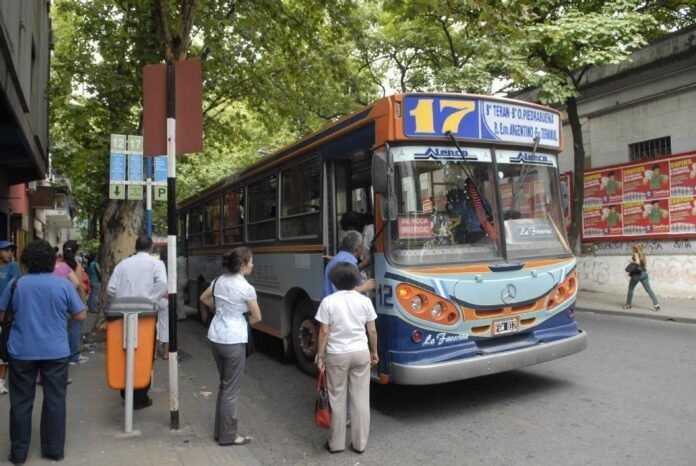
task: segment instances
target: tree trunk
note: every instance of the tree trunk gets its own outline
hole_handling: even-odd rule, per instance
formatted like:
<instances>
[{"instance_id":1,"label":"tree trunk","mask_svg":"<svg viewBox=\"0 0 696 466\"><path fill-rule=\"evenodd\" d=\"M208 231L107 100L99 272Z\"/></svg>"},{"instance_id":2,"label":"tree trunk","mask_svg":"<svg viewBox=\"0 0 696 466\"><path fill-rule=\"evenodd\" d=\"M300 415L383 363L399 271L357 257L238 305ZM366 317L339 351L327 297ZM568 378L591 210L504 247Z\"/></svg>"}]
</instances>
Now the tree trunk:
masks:
<instances>
[{"instance_id":1,"label":"tree trunk","mask_svg":"<svg viewBox=\"0 0 696 466\"><path fill-rule=\"evenodd\" d=\"M109 301L107 290L107 285L111 274L116 265L124 258L129 256L135 252L135 243L138 235L144 233L144 202L122 201L110 200L102 218L100 237L101 247L99 253L99 262L102 273L102 285L98 301L98 309L105 309ZM93 334L103 327L104 315L99 314L91 331Z\"/></svg>"},{"instance_id":2,"label":"tree trunk","mask_svg":"<svg viewBox=\"0 0 696 466\"><path fill-rule=\"evenodd\" d=\"M581 125L577 107L577 102L575 97L571 97L566 102L566 107L568 118L572 133L574 154L574 180L573 205L571 226L569 234L570 244L576 255L580 253L580 233L582 226L582 214L584 195L584 177L585 155Z\"/></svg>"}]
</instances>

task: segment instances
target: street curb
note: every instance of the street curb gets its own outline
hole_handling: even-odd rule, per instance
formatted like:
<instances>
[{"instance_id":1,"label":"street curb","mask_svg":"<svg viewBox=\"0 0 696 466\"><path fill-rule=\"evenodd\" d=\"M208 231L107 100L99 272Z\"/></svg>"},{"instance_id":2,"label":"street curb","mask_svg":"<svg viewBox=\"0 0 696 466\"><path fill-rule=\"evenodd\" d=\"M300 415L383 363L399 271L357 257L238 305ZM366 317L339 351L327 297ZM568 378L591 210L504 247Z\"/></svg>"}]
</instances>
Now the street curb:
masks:
<instances>
[{"instance_id":1,"label":"street curb","mask_svg":"<svg viewBox=\"0 0 696 466\"><path fill-rule=\"evenodd\" d=\"M650 314L621 311L610 311L598 309L576 307L575 311L586 312L605 315L623 316L637 318L641 318L666 322L671 322L691 324L696 324L696 318L671 316L658 313Z\"/></svg>"}]
</instances>

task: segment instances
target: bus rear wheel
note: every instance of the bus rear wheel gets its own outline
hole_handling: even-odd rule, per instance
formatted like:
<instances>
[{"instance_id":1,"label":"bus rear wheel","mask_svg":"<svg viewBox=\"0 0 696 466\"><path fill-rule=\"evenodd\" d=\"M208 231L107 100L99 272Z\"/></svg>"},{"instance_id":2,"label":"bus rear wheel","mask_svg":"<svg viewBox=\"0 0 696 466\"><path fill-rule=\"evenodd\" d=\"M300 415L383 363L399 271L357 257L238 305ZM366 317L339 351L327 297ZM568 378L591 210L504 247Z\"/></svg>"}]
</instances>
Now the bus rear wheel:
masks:
<instances>
[{"instance_id":1,"label":"bus rear wheel","mask_svg":"<svg viewBox=\"0 0 696 466\"><path fill-rule=\"evenodd\" d=\"M316 376L317 370L314 361L317 350L319 330L319 328L314 318L314 310L310 300L304 299L297 305L296 310L293 316L292 333L293 341L293 347L296 363L299 369L304 373L311 376Z\"/></svg>"}]
</instances>

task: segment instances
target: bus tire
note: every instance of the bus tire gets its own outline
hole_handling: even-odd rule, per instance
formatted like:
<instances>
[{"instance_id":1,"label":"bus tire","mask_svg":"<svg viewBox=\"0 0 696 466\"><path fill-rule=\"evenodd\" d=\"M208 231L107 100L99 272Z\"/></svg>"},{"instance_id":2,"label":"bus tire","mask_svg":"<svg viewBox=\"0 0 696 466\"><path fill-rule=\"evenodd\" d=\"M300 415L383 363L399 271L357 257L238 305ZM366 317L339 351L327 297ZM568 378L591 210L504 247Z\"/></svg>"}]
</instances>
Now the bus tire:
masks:
<instances>
[{"instance_id":1,"label":"bus tire","mask_svg":"<svg viewBox=\"0 0 696 466\"><path fill-rule=\"evenodd\" d=\"M314 309L309 299L303 299L296 306L292 321L292 329L293 347L296 363L299 369L304 373L311 376L316 376L317 372L316 366L314 362L318 343L319 327L314 318Z\"/></svg>"}]
</instances>

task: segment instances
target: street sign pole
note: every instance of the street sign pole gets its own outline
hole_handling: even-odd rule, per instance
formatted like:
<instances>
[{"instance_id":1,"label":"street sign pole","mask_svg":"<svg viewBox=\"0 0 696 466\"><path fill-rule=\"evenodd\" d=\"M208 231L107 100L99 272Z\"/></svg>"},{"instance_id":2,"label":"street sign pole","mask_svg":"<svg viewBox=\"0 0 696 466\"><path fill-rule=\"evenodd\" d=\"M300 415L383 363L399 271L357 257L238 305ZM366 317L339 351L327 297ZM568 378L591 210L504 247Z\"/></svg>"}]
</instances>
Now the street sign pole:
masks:
<instances>
[{"instance_id":1,"label":"street sign pole","mask_svg":"<svg viewBox=\"0 0 696 466\"><path fill-rule=\"evenodd\" d=\"M146 233L148 237L152 237L152 189L153 157L145 157L146 165L146 210L145 214L146 224Z\"/></svg>"},{"instance_id":2,"label":"street sign pole","mask_svg":"<svg viewBox=\"0 0 696 466\"><path fill-rule=\"evenodd\" d=\"M168 160L167 175L167 212L168 234L167 260L168 264L169 344L170 416L170 428L179 431L178 361L177 324L177 263L176 240L177 229L176 212L176 133L175 104L175 72L174 63L168 61L167 66L167 154Z\"/></svg>"}]
</instances>

